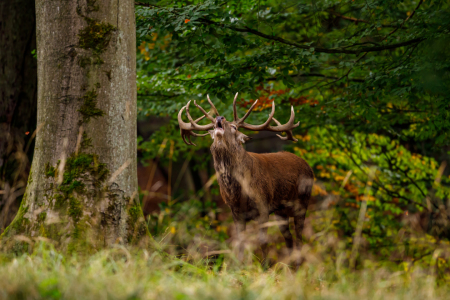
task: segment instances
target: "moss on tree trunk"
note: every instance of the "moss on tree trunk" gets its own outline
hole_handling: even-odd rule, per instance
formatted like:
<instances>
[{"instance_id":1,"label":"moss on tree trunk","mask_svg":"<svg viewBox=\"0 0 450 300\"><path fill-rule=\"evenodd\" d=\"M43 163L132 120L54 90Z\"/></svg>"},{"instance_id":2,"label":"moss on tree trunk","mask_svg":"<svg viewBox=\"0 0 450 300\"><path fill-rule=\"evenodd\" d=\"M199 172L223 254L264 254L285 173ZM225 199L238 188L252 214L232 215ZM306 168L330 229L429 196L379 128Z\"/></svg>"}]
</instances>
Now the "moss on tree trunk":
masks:
<instances>
[{"instance_id":1,"label":"moss on tree trunk","mask_svg":"<svg viewBox=\"0 0 450 300\"><path fill-rule=\"evenodd\" d=\"M19 250L29 244L17 242L14 236L21 235L32 239L41 236L54 240L61 249L71 251L92 251L116 243L137 243L149 237L138 201L136 163L136 93L135 70L135 33L134 2L129 0L93 0L69 1L37 0L38 110L38 126L43 125L37 135L35 153L28 185L19 213L3 235L3 241Z\"/></svg>"}]
</instances>

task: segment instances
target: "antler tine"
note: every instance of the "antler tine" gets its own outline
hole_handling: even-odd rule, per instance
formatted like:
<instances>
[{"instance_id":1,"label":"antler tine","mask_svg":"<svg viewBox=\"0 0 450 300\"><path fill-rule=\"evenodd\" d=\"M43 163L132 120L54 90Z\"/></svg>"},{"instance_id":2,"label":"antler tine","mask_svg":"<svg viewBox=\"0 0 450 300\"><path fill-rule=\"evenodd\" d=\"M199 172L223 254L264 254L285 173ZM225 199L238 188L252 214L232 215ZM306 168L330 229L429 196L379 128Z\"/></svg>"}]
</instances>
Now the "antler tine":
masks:
<instances>
[{"instance_id":1,"label":"antler tine","mask_svg":"<svg viewBox=\"0 0 450 300\"><path fill-rule=\"evenodd\" d=\"M209 133L202 134L198 134L192 131L195 130L201 130L206 131L214 127L214 123L206 125L198 125L198 122L206 117L210 120L214 122L214 118L207 113L203 108L194 101L194 104L203 112L203 116L195 120L193 120L189 112L189 106L191 101L189 101L186 106L182 107L178 114L178 121L180 128L180 133L184 142L188 145L192 145L196 146L191 140L191 136L198 137L202 137L208 135ZM185 108L186 110L186 114L190 122L191 123L185 123L182 119L182 114ZM212 106L213 111L218 114L217 110L211 102L210 103Z\"/></svg>"},{"instance_id":2,"label":"antler tine","mask_svg":"<svg viewBox=\"0 0 450 300\"><path fill-rule=\"evenodd\" d=\"M278 134L276 135L282 140L291 140L297 143L298 139L294 138L292 130L287 130L286 133L286 137L284 137ZM279 126L282 126L280 122L274 118L273 117L273 121Z\"/></svg>"},{"instance_id":3,"label":"antler tine","mask_svg":"<svg viewBox=\"0 0 450 300\"><path fill-rule=\"evenodd\" d=\"M178 121L180 129L188 130L191 129L191 124L189 123L185 123L182 119L182 114L184 110L187 107L183 106L181 110L179 111L178 116Z\"/></svg>"},{"instance_id":4,"label":"antler tine","mask_svg":"<svg viewBox=\"0 0 450 300\"><path fill-rule=\"evenodd\" d=\"M202 137L208 135L209 133L202 134L198 134L189 130L185 130L180 128L180 133L184 142L188 145L192 145L196 146L196 144L191 141L191 136L200 137ZM188 138L188 143L186 140L186 135Z\"/></svg>"},{"instance_id":5,"label":"antler tine","mask_svg":"<svg viewBox=\"0 0 450 300\"><path fill-rule=\"evenodd\" d=\"M234 121L238 121L239 119L237 115L236 102L236 100L238 96L238 92L237 92L234 98L233 103L233 115Z\"/></svg>"},{"instance_id":6,"label":"antler tine","mask_svg":"<svg viewBox=\"0 0 450 300\"><path fill-rule=\"evenodd\" d=\"M185 107L186 109L186 114L191 124L191 126L190 130L197 130L206 131L213 128L214 126L214 124L213 123L206 125L198 125L192 118L189 112L189 107L191 100L190 100ZM207 113L206 115L208 118L208 116L210 117ZM181 116L180 117L181 119Z\"/></svg>"},{"instance_id":7,"label":"antler tine","mask_svg":"<svg viewBox=\"0 0 450 300\"><path fill-rule=\"evenodd\" d=\"M300 122L294 124L295 114L293 106L291 106L291 113L289 121L283 125L277 120L273 117L275 110L275 104L276 103L272 102L272 110L267 121L261 125L253 125L242 122L242 121L246 119L256 104L256 101L243 118L239 121L243 123L239 125L240 127L256 131L261 131L263 130L277 132L286 132L286 138L280 135L276 135L283 140L291 140L295 142L298 140L293 136L292 129L299 126ZM278 125L276 126L271 126L269 125L272 120Z\"/></svg>"},{"instance_id":8,"label":"antler tine","mask_svg":"<svg viewBox=\"0 0 450 300\"><path fill-rule=\"evenodd\" d=\"M209 103L211 106L211 108L216 116L219 116L220 115L218 111L212 102L209 97L209 94L207 94L207 98Z\"/></svg>"},{"instance_id":9,"label":"antler tine","mask_svg":"<svg viewBox=\"0 0 450 300\"><path fill-rule=\"evenodd\" d=\"M195 106L201 110L205 117L206 116L210 121L215 122L215 119L206 112L201 106L197 104L195 100L194 101Z\"/></svg>"},{"instance_id":10,"label":"antler tine","mask_svg":"<svg viewBox=\"0 0 450 300\"><path fill-rule=\"evenodd\" d=\"M293 106L291 106L291 113L289 121L286 124L282 125L278 122L276 122L278 126L274 126L276 127L268 126L270 127L266 130L272 131L279 132L286 132L295 128L299 126L300 122L298 122L295 124L294 125L295 114Z\"/></svg>"},{"instance_id":11,"label":"antler tine","mask_svg":"<svg viewBox=\"0 0 450 300\"><path fill-rule=\"evenodd\" d=\"M182 119L182 113L185 108L186 108L185 106L179 111L178 116L178 120L180 128L182 128L188 130L192 130L191 124L189 123L185 123ZM197 123L201 120L205 118L207 116L203 115L205 116L200 117L193 122Z\"/></svg>"},{"instance_id":12,"label":"antler tine","mask_svg":"<svg viewBox=\"0 0 450 300\"><path fill-rule=\"evenodd\" d=\"M258 101L258 99L257 99L250 108L244 116L240 119L239 119L238 123L243 123L248 116L249 116L253 109L256 105Z\"/></svg>"},{"instance_id":13,"label":"antler tine","mask_svg":"<svg viewBox=\"0 0 450 300\"><path fill-rule=\"evenodd\" d=\"M269 117L266 122L260 125L253 125L245 123L240 124L240 127L255 131L268 130L270 122L272 121L275 111L275 103L273 100L272 105L272 110L270 114L269 113ZM249 113L248 111L247 113L243 119L247 117ZM254 107L255 103L254 104L249 111Z\"/></svg>"}]
</instances>

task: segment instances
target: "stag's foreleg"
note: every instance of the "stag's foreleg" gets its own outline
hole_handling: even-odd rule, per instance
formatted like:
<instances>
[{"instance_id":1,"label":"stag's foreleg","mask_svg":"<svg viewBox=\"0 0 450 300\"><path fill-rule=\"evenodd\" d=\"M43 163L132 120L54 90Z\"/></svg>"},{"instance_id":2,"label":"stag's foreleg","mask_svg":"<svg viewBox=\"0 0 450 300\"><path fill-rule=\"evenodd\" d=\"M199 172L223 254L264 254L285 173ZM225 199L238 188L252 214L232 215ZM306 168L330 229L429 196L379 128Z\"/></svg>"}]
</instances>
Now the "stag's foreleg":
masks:
<instances>
[{"instance_id":1,"label":"stag's foreleg","mask_svg":"<svg viewBox=\"0 0 450 300\"><path fill-rule=\"evenodd\" d=\"M297 207L294 213L294 221L296 236L296 246L297 250L295 253L295 263L297 267L301 265L303 261L301 257L301 255L300 251L303 243L302 239L302 235L304 227L304 223L306 215L306 208L301 207Z\"/></svg>"},{"instance_id":2,"label":"stag's foreleg","mask_svg":"<svg viewBox=\"0 0 450 300\"><path fill-rule=\"evenodd\" d=\"M311 177L303 173L298 179L297 183L298 191L298 199L294 205L294 218L295 228L297 240L297 244L299 251L302 244L302 235L306 213L308 206L314 181L313 177Z\"/></svg>"},{"instance_id":3,"label":"stag's foreleg","mask_svg":"<svg viewBox=\"0 0 450 300\"><path fill-rule=\"evenodd\" d=\"M285 215L275 215L276 219L279 223L279 229L285 240L286 246L288 248L289 254L291 254L293 249L293 237L289 229L289 217Z\"/></svg>"},{"instance_id":4,"label":"stag's foreleg","mask_svg":"<svg viewBox=\"0 0 450 300\"><path fill-rule=\"evenodd\" d=\"M245 214L241 212L239 212L233 211L232 214L233 218L236 228L237 236L239 239L243 239L244 237L244 232L246 228Z\"/></svg>"},{"instance_id":5,"label":"stag's foreleg","mask_svg":"<svg viewBox=\"0 0 450 300\"><path fill-rule=\"evenodd\" d=\"M245 244L244 246L246 224L245 213L241 211L232 210L232 214L236 229L237 237L237 249L238 253L237 254L238 260L242 262L244 257L244 250Z\"/></svg>"},{"instance_id":6,"label":"stag's foreleg","mask_svg":"<svg viewBox=\"0 0 450 300\"><path fill-rule=\"evenodd\" d=\"M269 210L267 206L265 201L257 201L258 212L259 214L257 221L258 221L259 229L259 235L258 237L263 256L262 264L267 267L268 263L267 257L268 255L268 238L267 234L268 228L266 223L269 221Z\"/></svg>"},{"instance_id":7,"label":"stag's foreleg","mask_svg":"<svg viewBox=\"0 0 450 300\"><path fill-rule=\"evenodd\" d=\"M298 250L300 250L302 245L302 235L304 227L304 223L306 215L306 209L300 206L299 205L294 213L294 221L296 236L296 245Z\"/></svg>"}]
</instances>

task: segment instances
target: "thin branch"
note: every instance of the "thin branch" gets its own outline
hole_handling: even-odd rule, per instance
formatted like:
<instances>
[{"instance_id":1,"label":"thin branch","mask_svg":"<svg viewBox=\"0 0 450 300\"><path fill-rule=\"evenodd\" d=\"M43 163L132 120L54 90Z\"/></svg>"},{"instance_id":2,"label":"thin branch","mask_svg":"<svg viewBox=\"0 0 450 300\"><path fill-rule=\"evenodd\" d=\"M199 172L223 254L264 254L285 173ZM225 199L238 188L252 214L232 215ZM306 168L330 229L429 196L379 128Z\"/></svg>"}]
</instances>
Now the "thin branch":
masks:
<instances>
[{"instance_id":1,"label":"thin branch","mask_svg":"<svg viewBox=\"0 0 450 300\"><path fill-rule=\"evenodd\" d=\"M326 84L320 85L320 84L322 81L312 86L301 90L297 92L297 96L298 95L304 92L313 88L321 88L330 85L339 81L345 77L347 77L347 80L351 80L348 76L351 71L354 67L355 66L354 64L347 72L347 73L342 76L337 78L334 80L330 82L324 83ZM360 57L356 60L355 59L354 63L355 64L358 62L368 54L367 52ZM364 82L363 80L362 82Z\"/></svg>"},{"instance_id":2,"label":"thin branch","mask_svg":"<svg viewBox=\"0 0 450 300\"><path fill-rule=\"evenodd\" d=\"M404 20L400 26L395 29L386 36L386 38L393 34L394 33L399 29L402 28L403 25L415 14L416 10L420 7L424 0L420 0L417 6L413 12Z\"/></svg>"},{"instance_id":3,"label":"thin branch","mask_svg":"<svg viewBox=\"0 0 450 300\"><path fill-rule=\"evenodd\" d=\"M375 25L374 24L368 21L363 19L359 19L351 17L346 16L338 13L334 11L328 11L332 14L342 19L348 20L356 23L354 24L356 25L359 23L363 23L371 25ZM390 28L394 27L396 26L390 25L386 25L380 24L379 27Z\"/></svg>"},{"instance_id":4,"label":"thin branch","mask_svg":"<svg viewBox=\"0 0 450 300\"><path fill-rule=\"evenodd\" d=\"M135 2L135 5L140 6L154 8L162 8L159 6L147 3L141 2Z\"/></svg>"},{"instance_id":5,"label":"thin branch","mask_svg":"<svg viewBox=\"0 0 450 300\"><path fill-rule=\"evenodd\" d=\"M181 93L179 94L168 94L150 93L151 94L143 93L138 93L137 96L140 97L160 97L168 99L177 97L182 95ZM158 101L160 101L159 99Z\"/></svg>"},{"instance_id":6,"label":"thin branch","mask_svg":"<svg viewBox=\"0 0 450 300\"><path fill-rule=\"evenodd\" d=\"M357 25L357 23L361 23L372 24L369 21L361 19L359 19L351 17L345 16L333 11L330 11L330 13L340 18L351 21L355 22Z\"/></svg>"},{"instance_id":7,"label":"thin branch","mask_svg":"<svg viewBox=\"0 0 450 300\"><path fill-rule=\"evenodd\" d=\"M358 50L332 49L308 46L304 45L275 36L271 36L250 28L246 26L245 28L241 28L234 26L230 25L209 20L204 18L201 18L198 20L204 23L221 27L227 28L231 30L239 32L250 33L264 38L270 40L277 41L284 44L296 47L296 48L308 50L313 47L315 52L324 53L347 54L355 54L357 55L362 52L375 52L385 50L395 49L401 47L416 44L422 42L427 38L417 38L404 42L393 44L381 46L370 47L362 48Z\"/></svg>"},{"instance_id":8,"label":"thin branch","mask_svg":"<svg viewBox=\"0 0 450 300\"><path fill-rule=\"evenodd\" d=\"M317 73L304 73L300 74L294 74L288 75L295 78L296 77L321 77L327 79L333 79L338 80L342 79L342 77L328 76L323 74ZM350 78L347 80L355 82L365 82L365 79L356 78L352 79ZM268 81L273 81L281 79L276 77L275 77L271 77L266 79Z\"/></svg>"}]
</instances>

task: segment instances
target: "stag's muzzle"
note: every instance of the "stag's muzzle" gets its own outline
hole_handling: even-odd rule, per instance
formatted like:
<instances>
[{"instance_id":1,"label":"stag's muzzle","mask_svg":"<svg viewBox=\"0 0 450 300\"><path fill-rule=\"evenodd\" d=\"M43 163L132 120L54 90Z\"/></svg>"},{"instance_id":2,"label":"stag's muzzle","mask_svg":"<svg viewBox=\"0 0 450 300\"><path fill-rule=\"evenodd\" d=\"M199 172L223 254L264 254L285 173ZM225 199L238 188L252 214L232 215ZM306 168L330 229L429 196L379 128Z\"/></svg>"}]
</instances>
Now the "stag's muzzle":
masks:
<instances>
[{"instance_id":1,"label":"stag's muzzle","mask_svg":"<svg viewBox=\"0 0 450 300\"><path fill-rule=\"evenodd\" d=\"M225 117L221 116L217 116L215 122L215 135L223 135L224 131L223 122L225 119Z\"/></svg>"}]
</instances>

